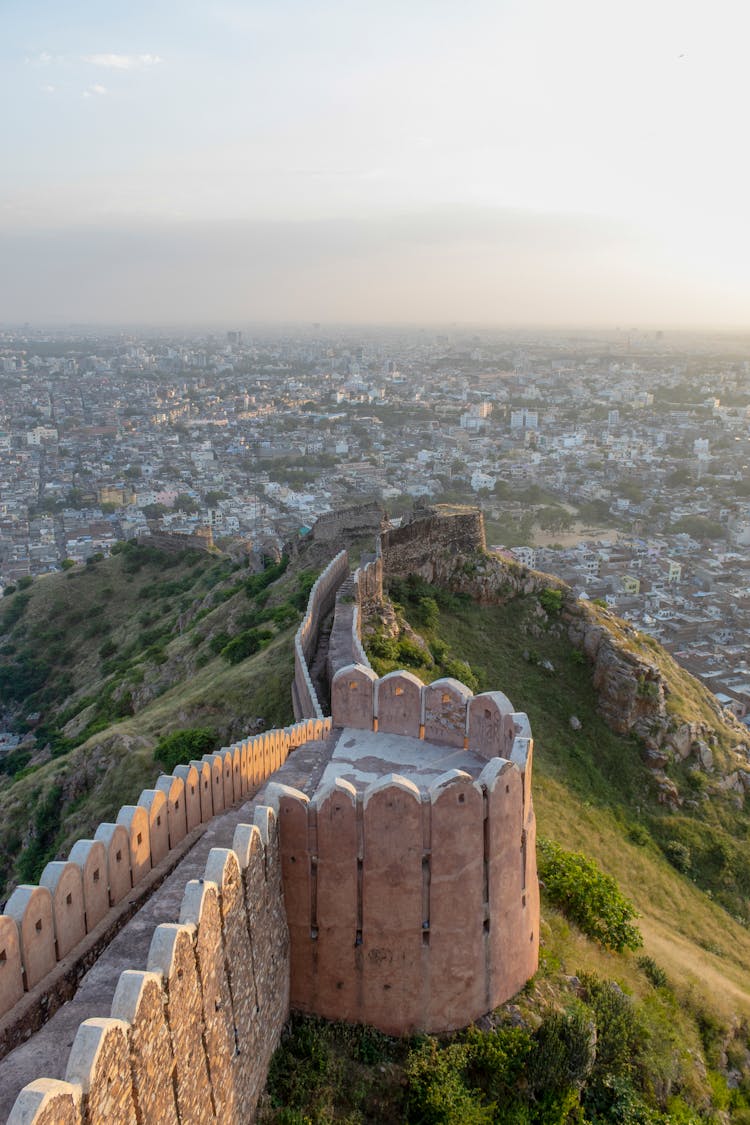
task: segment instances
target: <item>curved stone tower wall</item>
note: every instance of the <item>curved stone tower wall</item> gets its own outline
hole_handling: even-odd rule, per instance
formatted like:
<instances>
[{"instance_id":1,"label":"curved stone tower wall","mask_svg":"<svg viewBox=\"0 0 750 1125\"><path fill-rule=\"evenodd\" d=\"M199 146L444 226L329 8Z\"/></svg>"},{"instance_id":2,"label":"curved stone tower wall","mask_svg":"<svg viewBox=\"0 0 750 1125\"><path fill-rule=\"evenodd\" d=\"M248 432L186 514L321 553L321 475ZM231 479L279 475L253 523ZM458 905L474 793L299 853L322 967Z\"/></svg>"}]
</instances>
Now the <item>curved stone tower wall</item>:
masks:
<instances>
[{"instance_id":1,"label":"curved stone tower wall","mask_svg":"<svg viewBox=\"0 0 750 1125\"><path fill-rule=\"evenodd\" d=\"M531 793L533 744L528 719L500 691L474 696L465 685L449 678L425 685L409 672L394 672L380 679L368 668L352 664L334 676L332 698L334 726L425 740L433 744L471 750L488 762L477 779L462 770L450 770L425 790L398 774L389 774L359 793L342 778L310 798L294 789L270 786L279 810L283 880L291 946L291 1007L328 1018L372 1024L389 1034L445 1031L464 1026L514 995L537 970L540 915L535 849L536 828Z\"/></svg>"},{"instance_id":2,"label":"curved stone tower wall","mask_svg":"<svg viewBox=\"0 0 750 1125\"><path fill-rule=\"evenodd\" d=\"M342 779L310 801L301 793L281 787L277 795L280 825L282 873L291 946L291 1007L323 1017L372 1024L388 1034L401 1035L421 1030L436 1032L463 1027L514 995L537 970L539 934L539 896L535 858L535 820L531 805L524 816L523 769L504 759L492 759L476 781L463 771L452 771L423 792L405 778L391 774L359 795Z\"/></svg>"}]
</instances>

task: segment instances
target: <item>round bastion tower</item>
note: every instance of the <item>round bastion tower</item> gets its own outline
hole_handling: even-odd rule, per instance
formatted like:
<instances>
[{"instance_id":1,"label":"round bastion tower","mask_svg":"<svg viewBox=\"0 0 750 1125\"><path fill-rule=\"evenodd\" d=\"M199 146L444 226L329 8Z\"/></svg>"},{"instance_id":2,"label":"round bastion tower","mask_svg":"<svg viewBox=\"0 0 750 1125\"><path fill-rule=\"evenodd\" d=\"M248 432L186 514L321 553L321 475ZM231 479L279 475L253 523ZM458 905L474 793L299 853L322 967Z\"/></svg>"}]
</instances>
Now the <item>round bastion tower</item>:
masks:
<instances>
[{"instance_id":1,"label":"round bastion tower","mask_svg":"<svg viewBox=\"0 0 750 1125\"><path fill-rule=\"evenodd\" d=\"M501 691L477 695L451 677L426 685L406 670L380 677L359 663L338 669L332 681L332 752L306 792L272 784L269 797L278 810L284 895L290 937L291 1007L325 1017L371 1024L392 1035L461 1028L514 995L537 969L539 940L539 895L535 857L535 821L531 796L532 740L527 715L516 712Z\"/></svg>"}]
</instances>

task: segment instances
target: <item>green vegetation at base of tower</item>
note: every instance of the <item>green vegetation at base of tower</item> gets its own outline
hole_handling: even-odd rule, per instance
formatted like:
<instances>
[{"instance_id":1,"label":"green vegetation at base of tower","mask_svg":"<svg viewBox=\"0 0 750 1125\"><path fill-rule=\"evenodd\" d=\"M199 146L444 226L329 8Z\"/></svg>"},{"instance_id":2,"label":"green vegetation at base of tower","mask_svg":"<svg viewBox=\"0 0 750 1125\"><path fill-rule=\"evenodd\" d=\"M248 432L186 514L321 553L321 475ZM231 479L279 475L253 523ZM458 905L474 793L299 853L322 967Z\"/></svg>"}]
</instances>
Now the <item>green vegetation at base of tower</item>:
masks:
<instances>
[{"instance_id":1,"label":"green vegetation at base of tower","mask_svg":"<svg viewBox=\"0 0 750 1125\"><path fill-rule=\"evenodd\" d=\"M136 801L142 789L152 786L160 767L169 771L178 747L163 743L173 732L200 731L201 754L255 731L286 725L292 718L290 687L293 671L293 639L316 574L282 558L256 573L228 557L188 551L171 553L132 542L118 545L112 557L36 580L0 601L0 692L4 724L22 736L18 748L0 757L0 895L17 881L36 881L46 861L66 851L76 839L92 834L100 822L113 819L122 804Z\"/></svg>"},{"instance_id":2,"label":"green vegetation at base of tower","mask_svg":"<svg viewBox=\"0 0 750 1125\"><path fill-rule=\"evenodd\" d=\"M600 967L583 969L595 949L579 937L572 946L565 922L553 911L544 923L544 958L538 975L519 996L476 1026L454 1034L393 1039L371 1029L293 1014L273 1060L259 1116L262 1125L397 1125L514 1125L599 1125L606 1122L634 1125L695 1125L750 1121L750 1082L734 1077L730 1084L721 1070L722 1060L745 1057L747 1028L738 1034L706 1012L683 1007L668 979L647 959L609 957L606 976ZM563 962L573 955L580 961L574 974Z\"/></svg>"}]
</instances>

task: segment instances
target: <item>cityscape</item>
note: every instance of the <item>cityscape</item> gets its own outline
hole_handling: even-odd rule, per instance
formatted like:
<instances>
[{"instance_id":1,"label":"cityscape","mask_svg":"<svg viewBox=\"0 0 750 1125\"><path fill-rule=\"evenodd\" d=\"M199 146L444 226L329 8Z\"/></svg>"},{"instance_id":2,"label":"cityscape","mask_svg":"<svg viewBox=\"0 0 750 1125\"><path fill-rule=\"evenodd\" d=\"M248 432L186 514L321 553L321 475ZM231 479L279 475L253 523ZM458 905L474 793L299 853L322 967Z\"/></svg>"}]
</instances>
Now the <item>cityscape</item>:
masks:
<instances>
[{"instance_id":1,"label":"cityscape","mask_svg":"<svg viewBox=\"0 0 750 1125\"><path fill-rule=\"evenodd\" d=\"M0 337L1 401L0 580L7 594L47 574L109 554L115 543L155 533L199 537L255 557L276 557L326 512L369 499L381 502L394 523L416 503L427 500L481 505L491 550L568 581L580 598L599 599L634 626L656 637L741 720L750 709L750 669L745 658L750 616L750 483L750 353L744 340L653 331L570 333L415 329L335 330L315 326L286 332L233 330L199 335L77 334L6 330Z\"/></svg>"}]
</instances>

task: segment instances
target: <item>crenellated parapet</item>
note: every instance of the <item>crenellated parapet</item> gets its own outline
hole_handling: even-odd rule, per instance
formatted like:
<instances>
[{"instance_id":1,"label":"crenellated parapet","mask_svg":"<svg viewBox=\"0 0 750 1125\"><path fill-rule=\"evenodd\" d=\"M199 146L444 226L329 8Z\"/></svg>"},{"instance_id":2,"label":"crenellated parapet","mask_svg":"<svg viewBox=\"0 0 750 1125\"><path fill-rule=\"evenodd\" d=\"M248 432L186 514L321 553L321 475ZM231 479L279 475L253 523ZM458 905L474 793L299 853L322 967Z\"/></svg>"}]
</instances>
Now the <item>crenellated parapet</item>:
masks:
<instances>
[{"instance_id":1,"label":"crenellated parapet","mask_svg":"<svg viewBox=\"0 0 750 1125\"><path fill-rule=\"evenodd\" d=\"M93 839L78 840L65 860L53 860L43 869L39 885L21 885L13 891L0 918L0 1020L7 1031L6 1050L13 1045L12 1026L15 1008L28 992L42 990L61 962L82 957L92 942L105 940L127 895L145 888L154 870L180 857L186 837L247 796L283 765L291 751L304 743L326 737L331 728L331 719L309 719L280 730L272 730L243 740L189 764L178 765L172 774L159 776L153 789L143 790L136 804L121 807L114 823L100 824ZM74 985L55 982L43 1006L47 1016L71 994Z\"/></svg>"},{"instance_id":2,"label":"crenellated parapet","mask_svg":"<svg viewBox=\"0 0 750 1125\"><path fill-rule=\"evenodd\" d=\"M186 882L178 922L158 925L153 931L146 968L125 969L117 981L109 1016L85 1019L79 1026L68 1057L64 1080L39 1078L20 1090L7 1125L130 1125L134 1122L189 1123L252 1121L271 1058L289 1011L288 935L282 905L277 819L271 807L256 807L253 824L240 824L235 830L232 848L212 848L202 878Z\"/></svg>"},{"instance_id":3,"label":"crenellated parapet","mask_svg":"<svg viewBox=\"0 0 750 1125\"><path fill-rule=\"evenodd\" d=\"M331 684L332 721L335 727L347 727L391 733L474 750L484 757L510 756L514 741L522 730L530 730L526 715L515 711L503 692L495 691L475 695L455 678L445 677L426 685L410 671L398 670L379 678L369 666L353 664L338 670Z\"/></svg>"}]
</instances>

